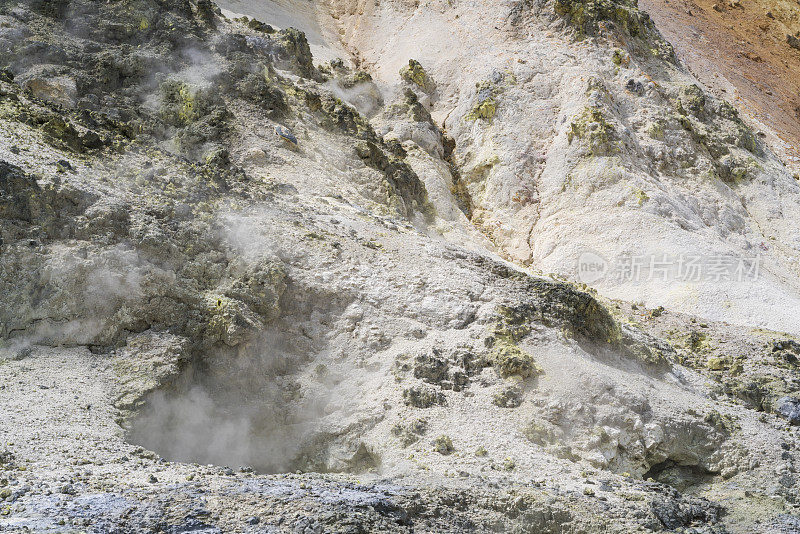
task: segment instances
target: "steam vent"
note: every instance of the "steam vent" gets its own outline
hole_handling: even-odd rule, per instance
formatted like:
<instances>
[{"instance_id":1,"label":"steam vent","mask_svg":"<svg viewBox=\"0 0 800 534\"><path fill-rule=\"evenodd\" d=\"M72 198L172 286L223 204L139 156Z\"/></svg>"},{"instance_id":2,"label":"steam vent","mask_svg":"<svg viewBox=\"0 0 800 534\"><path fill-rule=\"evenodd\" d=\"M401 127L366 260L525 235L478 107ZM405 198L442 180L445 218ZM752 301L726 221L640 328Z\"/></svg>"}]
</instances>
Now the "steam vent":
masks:
<instances>
[{"instance_id":1,"label":"steam vent","mask_svg":"<svg viewBox=\"0 0 800 534\"><path fill-rule=\"evenodd\" d=\"M566 533L800 534L800 3L794 0L305 0L0 0L0 530L3 534Z\"/></svg>"}]
</instances>

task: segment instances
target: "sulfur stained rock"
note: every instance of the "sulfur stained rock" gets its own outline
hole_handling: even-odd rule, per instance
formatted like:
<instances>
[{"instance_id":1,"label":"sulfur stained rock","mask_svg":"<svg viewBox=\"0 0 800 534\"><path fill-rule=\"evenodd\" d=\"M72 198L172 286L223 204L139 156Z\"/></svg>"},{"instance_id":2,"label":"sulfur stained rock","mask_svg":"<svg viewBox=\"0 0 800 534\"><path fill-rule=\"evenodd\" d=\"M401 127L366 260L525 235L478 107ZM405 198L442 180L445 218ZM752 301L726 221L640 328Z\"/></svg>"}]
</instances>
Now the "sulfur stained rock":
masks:
<instances>
[{"instance_id":1,"label":"sulfur stained rock","mask_svg":"<svg viewBox=\"0 0 800 534\"><path fill-rule=\"evenodd\" d=\"M554 12L562 17L570 24L574 26L580 36L596 36L608 22L612 23L614 28L618 29L633 38L641 40L647 43L650 53L655 52L666 60L674 60L674 50L661 36L647 12L639 9L637 0L557 0L554 5Z\"/></svg>"},{"instance_id":2,"label":"sulfur stained rock","mask_svg":"<svg viewBox=\"0 0 800 534\"><path fill-rule=\"evenodd\" d=\"M433 443L434 447L434 451L442 455L447 455L452 454L455 450L450 436L443 435L436 438Z\"/></svg>"},{"instance_id":3,"label":"sulfur stained rock","mask_svg":"<svg viewBox=\"0 0 800 534\"><path fill-rule=\"evenodd\" d=\"M400 69L400 75L402 79L411 84L426 92L431 92L435 89L435 85L419 62L414 59L409 59L408 64Z\"/></svg>"},{"instance_id":4,"label":"sulfur stained rock","mask_svg":"<svg viewBox=\"0 0 800 534\"><path fill-rule=\"evenodd\" d=\"M82 152L85 148L81 140L80 135L73 125L59 117L55 117L46 122L42 127L42 131L55 143L76 152Z\"/></svg>"},{"instance_id":5,"label":"sulfur stained rock","mask_svg":"<svg viewBox=\"0 0 800 534\"><path fill-rule=\"evenodd\" d=\"M467 116L467 120L475 120L480 119L491 123L497 111L497 102L495 98L495 89L491 83L484 83L477 86L476 100L475 104Z\"/></svg>"},{"instance_id":6,"label":"sulfur stained rock","mask_svg":"<svg viewBox=\"0 0 800 534\"><path fill-rule=\"evenodd\" d=\"M115 403L120 408L126 410L133 409L145 396L176 376L190 357L190 343L187 339L166 333L147 331L130 337L120 355L115 358L111 364L119 379L119 387Z\"/></svg>"},{"instance_id":7,"label":"sulfur stained rock","mask_svg":"<svg viewBox=\"0 0 800 534\"><path fill-rule=\"evenodd\" d=\"M198 0L197 5L197 17L207 26L212 29L216 27L216 15L219 8L210 0Z\"/></svg>"},{"instance_id":8,"label":"sulfur stained rock","mask_svg":"<svg viewBox=\"0 0 800 534\"><path fill-rule=\"evenodd\" d=\"M513 376L517 376L523 379L542 374L543 370L536 363L532 355L516 345L531 331L531 319L537 312L536 306L522 305L518 307L504 306L498 308L498 321L490 327L491 337L487 338L486 342L490 349L487 360L495 369L499 376L506 378Z\"/></svg>"},{"instance_id":9,"label":"sulfur stained rock","mask_svg":"<svg viewBox=\"0 0 800 534\"><path fill-rule=\"evenodd\" d=\"M161 105L158 111L158 117L165 125L176 129L173 139L182 152L195 156L203 148L203 144L220 138L227 132L230 113L220 95L213 91L202 87L193 87L186 83L178 80L170 79L162 83L159 89Z\"/></svg>"},{"instance_id":10,"label":"sulfur stained rock","mask_svg":"<svg viewBox=\"0 0 800 534\"><path fill-rule=\"evenodd\" d=\"M446 398L443 393L439 392L428 386L420 386L404 389L402 394L405 405L417 408L429 408L438 405L446 405Z\"/></svg>"},{"instance_id":11,"label":"sulfur stained rock","mask_svg":"<svg viewBox=\"0 0 800 534\"><path fill-rule=\"evenodd\" d=\"M401 158L387 152L381 144L370 141L360 141L355 146L355 151L358 156L367 165L381 172L385 177L390 189L391 195L399 198L402 202L402 209L406 215L420 210L423 214L430 214L430 208L424 183L420 179L414 170Z\"/></svg>"},{"instance_id":12,"label":"sulfur stained rock","mask_svg":"<svg viewBox=\"0 0 800 534\"><path fill-rule=\"evenodd\" d=\"M240 300L212 293L206 295L206 311L209 316L209 320L205 333L205 341L211 343L222 343L231 347L238 345L246 341L254 334L264 328L260 317Z\"/></svg>"},{"instance_id":13,"label":"sulfur stained rock","mask_svg":"<svg viewBox=\"0 0 800 534\"><path fill-rule=\"evenodd\" d=\"M531 442L540 446L544 446L552 444L558 441L561 431L547 422L532 420L522 430L525 437Z\"/></svg>"},{"instance_id":14,"label":"sulfur stained rock","mask_svg":"<svg viewBox=\"0 0 800 534\"><path fill-rule=\"evenodd\" d=\"M273 34L276 30L270 25L262 22L255 19L251 19L247 24L248 28L267 34Z\"/></svg>"},{"instance_id":15,"label":"sulfur stained rock","mask_svg":"<svg viewBox=\"0 0 800 534\"><path fill-rule=\"evenodd\" d=\"M723 357L713 356L708 358L707 362L707 366L709 370L718 371L723 370L726 366L726 361Z\"/></svg>"},{"instance_id":16,"label":"sulfur stained rock","mask_svg":"<svg viewBox=\"0 0 800 534\"><path fill-rule=\"evenodd\" d=\"M2 126L16 146L7 156L20 166L0 176L0 343L33 343L30 358L0 364L1 414L21 452L10 487L43 481L55 489L69 484L82 507L54 503L38 487L24 509L0 507L0 528L52 514L67 528L237 530L250 520L291 530L460 530L601 531L613 522L620 531L679 529L720 530L725 519L703 513L704 504L665 490L698 479L710 496L723 494L736 522L747 514L774 477L787 507L799 497L789 467L795 437L774 419L777 399L794 397L792 347L762 354L772 337L740 328L760 345L754 353L739 337L717 343L714 324L705 339L673 351L664 339L694 329L669 295L662 295L666 313L626 317L625 307L568 280L575 252L600 242L604 254L639 246L634 227L676 250L688 234L708 248L758 246L751 229L777 236L766 247L789 246L795 238L776 221L793 220L794 188L743 127L733 108L700 91L691 74L662 61L664 49L633 2L568 2L559 16L598 38L573 44L550 18L553 3L487 3L479 15L466 4L368 6L356 17L331 3L337 19L271 4L286 20L225 19L208 1L119 0L109 4L69 0L60 19L42 16L23 2L0 15L0 52L21 81L30 78L24 62L53 61L73 78L83 113L29 98L2 74ZM426 66L410 62L398 88L384 80L392 51L407 50L409 36L423 35L441 17L465 30L456 35L475 50L426 48ZM122 436L118 426L146 397L158 431ZM704 364L712 350L746 363L740 372L710 372ZM302 141L295 152L274 135L276 119ZM316 71L310 51L349 56ZM373 471L379 466L381 483L324 473ZM308 38L285 28L285 20L310 23ZM761 357L771 366L770 382L754 379ZM556 272L551 279L531 276L525 266ZM784 201L774 206L763 200L774 186ZM533 387L540 361L552 374ZM770 507L757 515L763 527L775 518ZM130 452L146 441L157 454ZM253 465L254 472L237 472L224 465ZM124 503L125 527L113 511ZM437 211L425 208L429 190ZM695 369L668 366L672 358ZM536 31L544 19L551 33Z\"/></svg>"},{"instance_id":17,"label":"sulfur stained rock","mask_svg":"<svg viewBox=\"0 0 800 534\"><path fill-rule=\"evenodd\" d=\"M234 90L238 92L243 98L256 104L264 109L273 117L278 117L284 114L288 111L288 105L284 94L277 85L268 81L266 77L266 73L263 71L245 75L241 80L236 83Z\"/></svg>"},{"instance_id":18,"label":"sulfur stained rock","mask_svg":"<svg viewBox=\"0 0 800 534\"><path fill-rule=\"evenodd\" d=\"M0 218L7 220L19 219L30 223L40 212L42 208L40 198L42 194L41 189L36 180L25 173L19 167L0 161Z\"/></svg>"},{"instance_id":19,"label":"sulfur stained rock","mask_svg":"<svg viewBox=\"0 0 800 534\"><path fill-rule=\"evenodd\" d=\"M690 113L696 116L702 116L705 110L706 98L702 89L697 84L692 84L681 87L677 101L679 112L684 113Z\"/></svg>"},{"instance_id":20,"label":"sulfur stained rock","mask_svg":"<svg viewBox=\"0 0 800 534\"><path fill-rule=\"evenodd\" d=\"M514 386L505 388L494 395L492 400L493 404L502 408L516 408L520 406L522 402L522 390Z\"/></svg>"},{"instance_id":21,"label":"sulfur stained rock","mask_svg":"<svg viewBox=\"0 0 800 534\"><path fill-rule=\"evenodd\" d=\"M397 424L392 427L392 434L401 439L404 447L407 447L416 442L427 432L428 427L428 423L427 419L421 418L408 423L407 425Z\"/></svg>"},{"instance_id":22,"label":"sulfur stained rock","mask_svg":"<svg viewBox=\"0 0 800 534\"><path fill-rule=\"evenodd\" d=\"M316 71L313 65L313 60L311 51L308 42L304 33L292 27L281 30L277 35L277 39L281 42L283 49L282 56L290 62L303 76L312 77L316 75Z\"/></svg>"},{"instance_id":23,"label":"sulfur stained rock","mask_svg":"<svg viewBox=\"0 0 800 534\"><path fill-rule=\"evenodd\" d=\"M249 267L232 267L230 287L224 291L228 297L243 301L265 321L270 321L276 318L280 311L279 304L280 298L286 288L286 272L284 267L280 262L272 261L263 261Z\"/></svg>"},{"instance_id":24,"label":"sulfur stained rock","mask_svg":"<svg viewBox=\"0 0 800 534\"><path fill-rule=\"evenodd\" d=\"M59 234L65 230L64 226L70 218L81 214L96 200L97 196L79 189L58 183L41 186L35 177L25 172L20 168L0 160L0 224L6 224L11 221L39 225L54 236Z\"/></svg>"},{"instance_id":25,"label":"sulfur stained rock","mask_svg":"<svg viewBox=\"0 0 800 534\"><path fill-rule=\"evenodd\" d=\"M499 375L503 378L508 378L514 376L518 376L523 379L543 374L543 370L535 361L532 355L513 344L503 341L498 341L492 349L489 355L489 360L492 364Z\"/></svg>"},{"instance_id":26,"label":"sulfur stained rock","mask_svg":"<svg viewBox=\"0 0 800 534\"><path fill-rule=\"evenodd\" d=\"M595 106L588 106L574 119L570 126L567 136L570 143L575 139L584 140L588 145L593 156L606 156L620 151L617 142L617 136L613 124L608 121L599 107Z\"/></svg>"},{"instance_id":27,"label":"sulfur stained rock","mask_svg":"<svg viewBox=\"0 0 800 534\"><path fill-rule=\"evenodd\" d=\"M796 355L800 355L800 343L791 339L782 340L773 342L772 349L772 353L783 351L790 351Z\"/></svg>"},{"instance_id":28,"label":"sulfur stained rock","mask_svg":"<svg viewBox=\"0 0 800 534\"><path fill-rule=\"evenodd\" d=\"M448 378L448 364L445 360L438 356L438 351L434 350L431 354L424 354L416 356L414 371L414 377L422 380L431 384L439 384Z\"/></svg>"}]
</instances>

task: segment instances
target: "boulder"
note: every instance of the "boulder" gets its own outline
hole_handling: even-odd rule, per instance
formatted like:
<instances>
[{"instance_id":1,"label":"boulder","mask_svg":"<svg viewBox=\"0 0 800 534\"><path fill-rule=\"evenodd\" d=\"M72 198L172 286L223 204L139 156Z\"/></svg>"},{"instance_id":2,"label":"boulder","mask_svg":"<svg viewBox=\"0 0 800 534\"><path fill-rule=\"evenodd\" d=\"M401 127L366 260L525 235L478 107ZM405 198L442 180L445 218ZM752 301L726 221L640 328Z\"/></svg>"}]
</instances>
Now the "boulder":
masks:
<instances>
[{"instance_id":1,"label":"boulder","mask_svg":"<svg viewBox=\"0 0 800 534\"><path fill-rule=\"evenodd\" d=\"M785 418L793 425L800 425L800 399L793 397L787 397L789 396L778 399L776 403L776 413Z\"/></svg>"},{"instance_id":2,"label":"boulder","mask_svg":"<svg viewBox=\"0 0 800 534\"><path fill-rule=\"evenodd\" d=\"M75 80L69 77L63 76L48 77L42 76L35 76L22 83L23 87L27 90L34 96L39 99L70 108L75 106L77 101L77 89Z\"/></svg>"}]
</instances>

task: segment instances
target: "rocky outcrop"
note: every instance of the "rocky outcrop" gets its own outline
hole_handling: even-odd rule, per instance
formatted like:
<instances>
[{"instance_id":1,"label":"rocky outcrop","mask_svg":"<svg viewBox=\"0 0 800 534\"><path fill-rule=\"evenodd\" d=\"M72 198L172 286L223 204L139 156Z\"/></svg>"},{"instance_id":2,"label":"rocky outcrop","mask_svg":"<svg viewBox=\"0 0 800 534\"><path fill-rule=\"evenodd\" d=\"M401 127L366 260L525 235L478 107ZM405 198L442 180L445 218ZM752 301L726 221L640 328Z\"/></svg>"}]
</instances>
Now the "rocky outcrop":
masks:
<instances>
[{"instance_id":1,"label":"rocky outcrop","mask_svg":"<svg viewBox=\"0 0 800 534\"><path fill-rule=\"evenodd\" d=\"M751 250L756 243L791 242L792 232L774 221L792 218L794 191L766 145L732 106L712 96L684 72L644 11L631 2L488 3L484 14L465 4L435 6L404 3L239 3L246 16L200 1L120 0L107 5L75 0L0 7L0 121L0 419L0 529L187 531L330 530L567 532L745 528L789 523L798 502L795 455L798 346L793 337L676 313L672 293L658 307L616 299L560 270L592 243L637 254L648 243L683 251L689 242ZM722 312L728 310L711 290L695 293ZM780 251L771 254L769 269L791 268ZM774 289L792 277L757 282ZM612 266L598 250L593 267Z\"/></svg>"}]
</instances>

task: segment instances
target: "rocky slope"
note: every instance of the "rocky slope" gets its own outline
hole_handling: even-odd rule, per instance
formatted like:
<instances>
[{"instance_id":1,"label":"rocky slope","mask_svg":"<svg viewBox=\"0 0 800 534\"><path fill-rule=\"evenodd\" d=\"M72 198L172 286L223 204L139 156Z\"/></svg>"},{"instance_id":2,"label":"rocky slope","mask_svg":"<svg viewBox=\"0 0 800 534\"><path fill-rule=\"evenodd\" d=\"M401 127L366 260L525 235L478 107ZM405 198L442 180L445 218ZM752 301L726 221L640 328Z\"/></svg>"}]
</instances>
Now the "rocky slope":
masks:
<instances>
[{"instance_id":1,"label":"rocky slope","mask_svg":"<svg viewBox=\"0 0 800 534\"><path fill-rule=\"evenodd\" d=\"M0 530L12 532L600 531L787 532L797 531L798 357L797 207L800 187L759 126L699 85L644 11L627 2L266 2L38 0L2 3L0 18L0 234ZM578 260L588 253L610 261L627 256L757 259L759 271L739 278L587 277Z\"/></svg>"},{"instance_id":2,"label":"rocky slope","mask_svg":"<svg viewBox=\"0 0 800 534\"><path fill-rule=\"evenodd\" d=\"M796 218L798 182L732 106L707 94L676 61L672 47L658 34L648 16L631 5L585 2L542 5L528 2L460 4L451 9L414 8L403 3L384 2L377 5L348 4L335 14L344 31L343 41L358 50L360 58L386 80L391 80L407 55L419 60L436 83L432 113L456 142L453 157L473 205L473 220L509 258L547 272L574 276L578 255L591 250L612 263L632 254L649 259L694 254L705 257L761 258L763 269L758 281L720 280L713 284L689 283L677 279L603 280L595 286L606 296L659 305L720 320L796 332L797 276L797 230L790 222ZM391 31L402 20L402 31Z\"/></svg>"},{"instance_id":3,"label":"rocky slope","mask_svg":"<svg viewBox=\"0 0 800 534\"><path fill-rule=\"evenodd\" d=\"M710 90L736 104L743 113L760 126L773 148L790 170L797 173L800 168L800 88L798 84L800 69L800 43L797 38L800 27L800 6L796 2L768 1L754 2L647 2L642 4L664 34L676 48L680 57L693 74Z\"/></svg>"}]
</instances>

